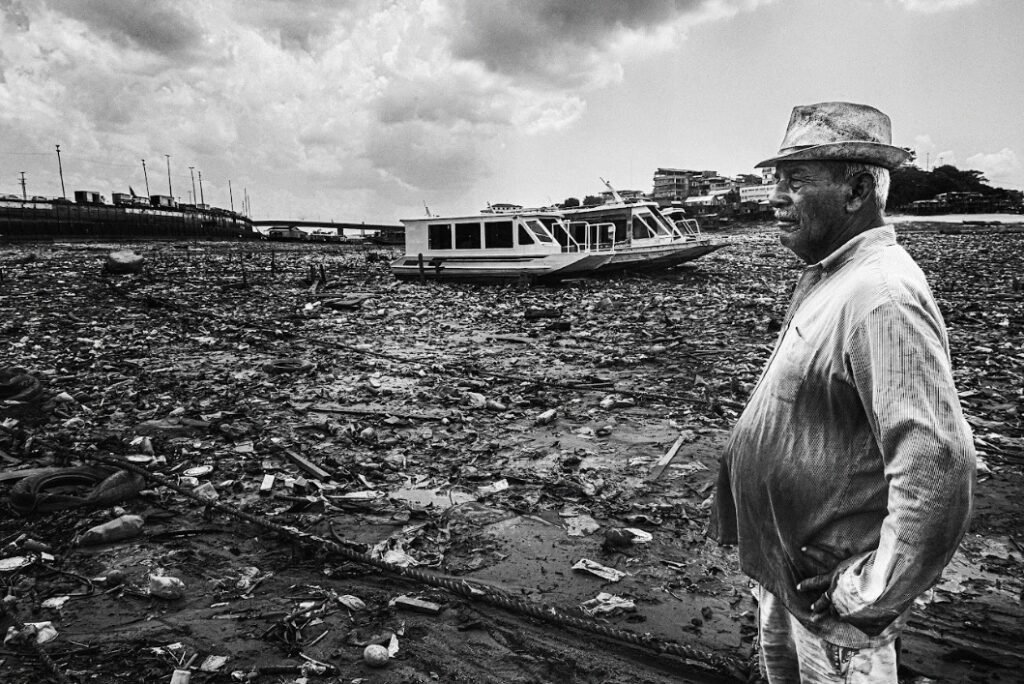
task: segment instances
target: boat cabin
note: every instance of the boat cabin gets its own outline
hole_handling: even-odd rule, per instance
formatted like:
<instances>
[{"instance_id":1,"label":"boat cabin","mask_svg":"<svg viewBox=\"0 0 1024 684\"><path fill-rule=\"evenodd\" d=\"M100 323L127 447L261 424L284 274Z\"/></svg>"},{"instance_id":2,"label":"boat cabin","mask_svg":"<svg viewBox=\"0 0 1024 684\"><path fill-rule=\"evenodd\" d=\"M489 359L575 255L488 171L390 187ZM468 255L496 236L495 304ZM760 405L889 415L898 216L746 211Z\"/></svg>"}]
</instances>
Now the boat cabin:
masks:
<instances>
[{"instance_id":1,"label":"boat cabin","mask_svg":"<svg viewBox=\"0 0 1024 684\"><path fill-rule=\"evenodd\" d=\"M404 221L406 225L406 253L439 256L465 255L478 251L494 252L503 251L527 254L552 252L556 244L549 229L558 222L559 216L552 214L491 214L459 218L433 218Z\"/></svg>"}]
</instances>

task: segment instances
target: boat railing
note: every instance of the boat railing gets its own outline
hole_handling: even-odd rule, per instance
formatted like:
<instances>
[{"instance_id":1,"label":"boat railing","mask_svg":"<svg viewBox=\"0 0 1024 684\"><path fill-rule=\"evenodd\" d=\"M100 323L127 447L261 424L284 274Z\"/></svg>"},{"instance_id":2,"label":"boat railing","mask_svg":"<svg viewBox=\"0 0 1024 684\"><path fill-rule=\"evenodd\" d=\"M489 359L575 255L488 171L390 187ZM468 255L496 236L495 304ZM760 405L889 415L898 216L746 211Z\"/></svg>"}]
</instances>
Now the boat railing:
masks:
<instances>
[{"instance_id":1,"label":"boat railing","mask_svg":"<svg viewBox=\"0 0 1024 684\"><path fill-rule=\"evenodd\" d=\"M678 232L684 237L700 237L701 233L699 224L695 219L685 218L673 222Z\"/></svg>"},{"instance_id":2,"label":"boat railing","mask_svg":"<svg viewBox=\"0 0 1024 684\"><path fill-rule=\"evenodd\" d=\"M559 241L562 245L562 251L567 253L609 251L615 249L615 225L609 222L592 224L585 221L569 221L559 225L562 237Z\"/></svg>"}]
</instances>

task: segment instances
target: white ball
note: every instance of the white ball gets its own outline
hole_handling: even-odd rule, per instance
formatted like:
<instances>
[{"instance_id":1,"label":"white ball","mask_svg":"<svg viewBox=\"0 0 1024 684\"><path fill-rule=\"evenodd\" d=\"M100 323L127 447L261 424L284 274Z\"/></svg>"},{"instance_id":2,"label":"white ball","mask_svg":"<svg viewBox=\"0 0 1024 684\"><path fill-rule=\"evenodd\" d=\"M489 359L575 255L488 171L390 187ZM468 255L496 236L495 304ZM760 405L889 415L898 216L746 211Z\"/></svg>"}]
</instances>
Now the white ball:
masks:
<instances>
[{"instance_id":1,"label":"white ball","mask_svg":"<svg viewBox=\"0 0 1024 684\"><path fill-rule=\"evenodd\" d=\"M386 665L390 657L388 649L381 645L375 644L370 644L364 650L363 657L364 662L373 667L382 667Z\"/></svg>"}]
</instances>

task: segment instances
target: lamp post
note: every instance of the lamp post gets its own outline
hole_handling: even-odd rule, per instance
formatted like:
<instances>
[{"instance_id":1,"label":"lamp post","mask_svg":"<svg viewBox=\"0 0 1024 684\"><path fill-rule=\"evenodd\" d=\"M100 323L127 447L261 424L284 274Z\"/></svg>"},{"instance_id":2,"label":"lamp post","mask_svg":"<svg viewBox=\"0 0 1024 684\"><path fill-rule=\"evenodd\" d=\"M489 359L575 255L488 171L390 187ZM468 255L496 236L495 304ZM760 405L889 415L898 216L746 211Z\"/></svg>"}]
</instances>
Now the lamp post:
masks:
<instances>
[{"instance_id":1,"label":"lamp post","mask_svg":"<svg viewBox=\"0 0 1024 684\"><path fill-rule=\"evenodd\" d=\"M60 151L60 147L58 143L56 146L56 152L58 161L59 173L61 182L62 190L62 197L66 200L66 194L64 181L63 177L61 160Z\"/></svg>"},{"instance_id":2,"label":"lamp post","mask_svg":"<svg viewBox=\"0 0 1024 684\"><path fill-rule=\"evenodd\" d=\"M167 161L167 170L168 180L169 196L173 202L173 194L171 178L170 164L169 160L171 155L165 154Z\"/></svg>"}]
</instances>

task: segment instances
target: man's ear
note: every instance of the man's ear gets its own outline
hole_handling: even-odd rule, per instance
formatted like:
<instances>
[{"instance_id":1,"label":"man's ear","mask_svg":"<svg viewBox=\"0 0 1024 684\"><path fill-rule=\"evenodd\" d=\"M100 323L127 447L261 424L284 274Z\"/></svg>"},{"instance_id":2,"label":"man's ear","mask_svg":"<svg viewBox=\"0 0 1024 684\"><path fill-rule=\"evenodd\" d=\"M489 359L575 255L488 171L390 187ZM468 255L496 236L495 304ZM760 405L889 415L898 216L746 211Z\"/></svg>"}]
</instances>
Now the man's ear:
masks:
<instances>
[{"instance_id":1,"label":"man's ear","mask_svg":"<svg viewBox=\"0 0 1024 684\"><path fill-rule=\"evenodd\" d=\"M849 197L846 204L846 208L849 213L854 213L861 209L865 204L873 201L875 189L875 182L873 177L870 173L864 172L850 180L850 188Z\"/></svg>"}]
</instances>

